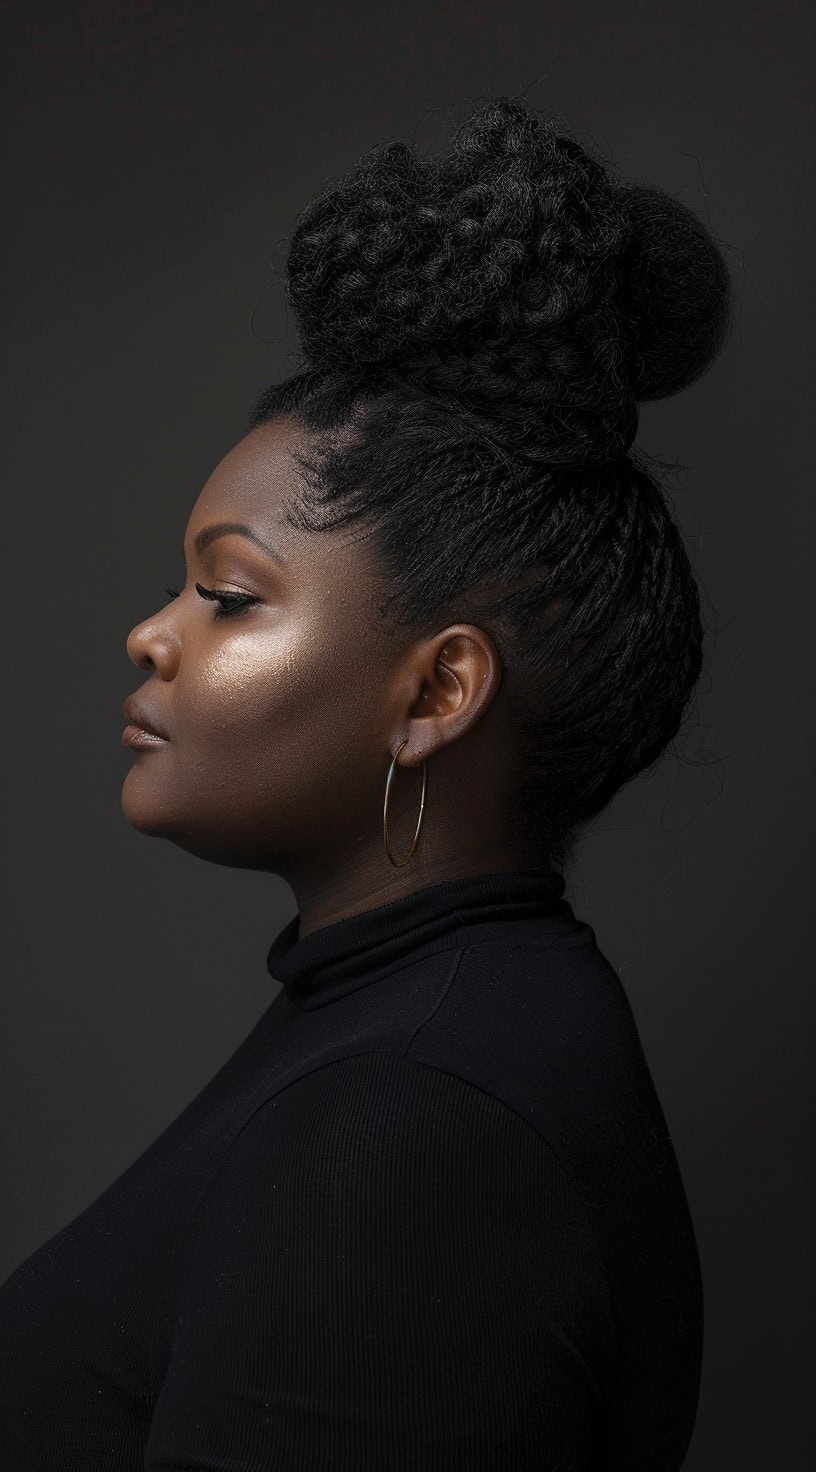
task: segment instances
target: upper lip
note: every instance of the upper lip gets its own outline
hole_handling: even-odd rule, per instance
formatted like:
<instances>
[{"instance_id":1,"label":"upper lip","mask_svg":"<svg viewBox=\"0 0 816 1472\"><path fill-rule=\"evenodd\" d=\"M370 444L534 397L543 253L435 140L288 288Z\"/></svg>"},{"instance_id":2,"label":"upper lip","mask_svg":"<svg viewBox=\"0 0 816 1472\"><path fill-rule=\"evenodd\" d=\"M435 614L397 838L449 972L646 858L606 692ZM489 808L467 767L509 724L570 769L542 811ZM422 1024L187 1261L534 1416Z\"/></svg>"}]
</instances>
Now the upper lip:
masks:
<instances>
[{"instance_id":1,"label":"upper lip","mask_svg":"<svg viewBox=\"0 0 816 1472\"><path fill-rule=\"evenodd\" d=\"M164 739L168 739L166 733L156 721L141 706L137 704L133 696L128 696L124 702L123 711L124 716L128 722L136 725L147 731Z\"/></svg>"}]
</instances>

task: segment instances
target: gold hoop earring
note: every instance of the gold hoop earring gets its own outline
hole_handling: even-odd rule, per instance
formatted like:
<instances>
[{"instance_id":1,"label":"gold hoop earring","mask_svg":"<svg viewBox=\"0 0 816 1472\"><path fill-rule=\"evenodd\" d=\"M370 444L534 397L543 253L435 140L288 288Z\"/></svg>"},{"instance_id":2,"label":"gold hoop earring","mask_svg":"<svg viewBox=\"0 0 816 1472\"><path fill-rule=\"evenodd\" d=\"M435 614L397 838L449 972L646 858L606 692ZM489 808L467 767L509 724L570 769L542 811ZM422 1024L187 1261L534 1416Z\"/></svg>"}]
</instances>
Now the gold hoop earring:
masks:
<instances>
[{"instance_id":1,"label":"gold hoop earring","mask_svg":"<svg viewBox=\"0 0 816 1472\"><path fill-rule=\"evenodd\" d=\"M407 742L406 738L400 744L392 760L386 783L383 813L384 839L386 851L389 859L394 866L401 867L409 861L415 852L422 822L424 808L427 777L427 763L423 761L423 776L421 800L417 824L413 840L409 851L403 859L396 859L392 854L389 841L387 813L389 794L395 764L400 751Z\"/></svg>"}]
</instances>

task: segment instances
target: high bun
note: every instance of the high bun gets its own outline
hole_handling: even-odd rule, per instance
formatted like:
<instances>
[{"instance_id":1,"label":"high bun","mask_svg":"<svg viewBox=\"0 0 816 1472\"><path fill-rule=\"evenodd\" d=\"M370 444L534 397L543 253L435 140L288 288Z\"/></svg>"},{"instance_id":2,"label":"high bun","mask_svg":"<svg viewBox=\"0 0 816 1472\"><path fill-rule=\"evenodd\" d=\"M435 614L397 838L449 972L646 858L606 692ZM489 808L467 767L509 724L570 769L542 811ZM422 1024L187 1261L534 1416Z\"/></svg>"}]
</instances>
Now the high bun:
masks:
<instances>
[{"instance_id":1,"label":"high bun","mask_svg":"<svg viewBox=\"0 0 816 1472\"><path fill-rule=\"evenodd\" d=\"M564 463L600 463L629 448L637 428L637 402L674 392L696 378L722 345L727 274L721 257L697 218L685 205L656 189L619 187L600 160L518 101L502 99L477 111L457 130L448 153L420 159L404 141L390 142L365 154L352 172L308 206L293 234L287 260L289 299L296 314L304 356L316 368L334 372L389 365L433 392L460 396L502 425L515 445L517 426L537 411L551 421L546 451Z\"/></svg>"},{"instance_id":2,"label":"high bun","mask_svg":"<svg viewBox=\"0 0 816 1472\"><path fill-rule=\"evenodd\" d=\"M314 432L314 455L302 457L303 493L290 516L314 531L360 516L369 520L394 590L384 613L404 627L431 628L443 618L479 622L497 642L527 751L514 818L519 835L537 843L544 862L565 864L581 827L627 781L654 762L677 731L702 663L698 593L678 529L655 480L633 450L640 402L674 394L701 376L723 346L733 319L728 267L711 234L684 203L655 187L629 185L585 144L520 98L503 97L474 108L442 154L422 156L401 140L378 145L308 205L290 236L286 293L297 319L303 360L299 372L261 393L247 425L290 414Z\"/></svg>"}]
</instances>

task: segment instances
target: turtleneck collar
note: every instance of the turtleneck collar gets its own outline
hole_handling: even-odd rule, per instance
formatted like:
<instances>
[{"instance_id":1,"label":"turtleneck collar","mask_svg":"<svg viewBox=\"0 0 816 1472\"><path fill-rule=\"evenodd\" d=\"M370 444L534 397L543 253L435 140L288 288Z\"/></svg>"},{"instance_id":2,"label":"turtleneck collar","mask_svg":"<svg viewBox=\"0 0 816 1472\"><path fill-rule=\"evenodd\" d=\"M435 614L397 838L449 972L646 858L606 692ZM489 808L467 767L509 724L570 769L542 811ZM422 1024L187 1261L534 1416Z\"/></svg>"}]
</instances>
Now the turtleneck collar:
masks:
<instances>
[{"instance_id":1,"label":"turtleneck collar","mask_svg":"<svg viewBox=\"0 0 816 1472\"><path fill-rule=\"evenodd\" d=\"M280 932L267 954L267 968L272 978L282 983L290 1000L300 1007L318 1006L359 987L401 964L472 941L471 928L489 922L550 916L574 920L570 905L562 899L566 880L556 871L540 869L474 875L434 884L387 904L377 906L313 931L301 939L299 912ZM455 936L465 928L468 936Z\"/></svg>"}]
</instances>

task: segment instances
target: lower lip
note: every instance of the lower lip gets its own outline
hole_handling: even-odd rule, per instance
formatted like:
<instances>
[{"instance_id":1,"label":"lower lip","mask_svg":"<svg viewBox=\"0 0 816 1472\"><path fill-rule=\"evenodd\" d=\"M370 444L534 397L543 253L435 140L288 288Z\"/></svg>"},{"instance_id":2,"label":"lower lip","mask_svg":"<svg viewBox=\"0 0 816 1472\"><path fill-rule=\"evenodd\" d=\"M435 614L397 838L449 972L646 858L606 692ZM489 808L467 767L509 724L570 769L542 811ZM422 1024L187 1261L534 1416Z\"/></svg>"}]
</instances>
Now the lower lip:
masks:
<instances>
[{"instance_id":1,"label":"lower lip","mask_svg":"<svg viewBox=\"0 0 816 1472\"><path fill-rule=\"evenodd\" d=\"M138 749L151 749L161 747L167 744L166 739L133 724L129 724L123 729L121 743L125 746Z\"/></svg>"}]
</instances>

